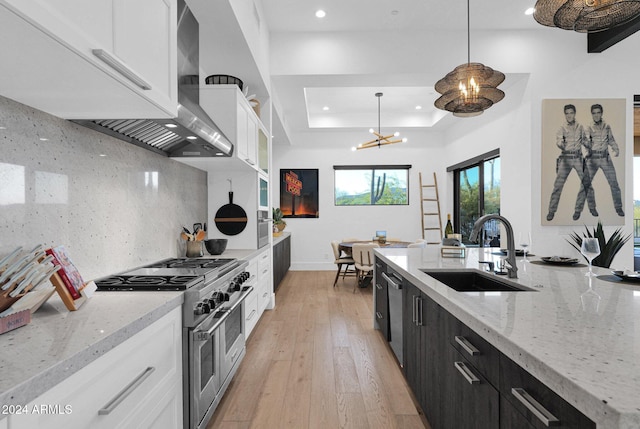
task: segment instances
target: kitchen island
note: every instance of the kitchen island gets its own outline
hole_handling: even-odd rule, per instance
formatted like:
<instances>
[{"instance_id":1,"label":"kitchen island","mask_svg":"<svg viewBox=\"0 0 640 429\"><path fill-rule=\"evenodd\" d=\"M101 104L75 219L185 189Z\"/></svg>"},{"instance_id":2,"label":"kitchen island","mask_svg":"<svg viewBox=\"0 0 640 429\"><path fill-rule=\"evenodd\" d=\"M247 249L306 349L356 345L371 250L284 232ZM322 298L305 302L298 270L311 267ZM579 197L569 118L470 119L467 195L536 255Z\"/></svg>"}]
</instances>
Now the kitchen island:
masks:
<instances>
[{"instance_id":1,"label":"kitchen island","mask_svg":"<svg viewBox=\"0 0 640 429\"><path fill-rule=\"evenodd\" d=\"M585 295L589 288L589 279L585 277L586 267L543 265L523 262L522 258L517 258L519 279L510 279L534 291L520 292L457 292L419 270L424 268L437 269L482 269L477 260L496 262L502 257L497 249L467 249L467 258L441 258L439 247L420 249L375 249L376 256L454 317L474 331L504 355L525 370L590 419L600 428L632 429L640 427L640 291L640 285L617 282L608 269L593 268L598 277L592 279L592 291Z\"/></svg>"}]
</instances>

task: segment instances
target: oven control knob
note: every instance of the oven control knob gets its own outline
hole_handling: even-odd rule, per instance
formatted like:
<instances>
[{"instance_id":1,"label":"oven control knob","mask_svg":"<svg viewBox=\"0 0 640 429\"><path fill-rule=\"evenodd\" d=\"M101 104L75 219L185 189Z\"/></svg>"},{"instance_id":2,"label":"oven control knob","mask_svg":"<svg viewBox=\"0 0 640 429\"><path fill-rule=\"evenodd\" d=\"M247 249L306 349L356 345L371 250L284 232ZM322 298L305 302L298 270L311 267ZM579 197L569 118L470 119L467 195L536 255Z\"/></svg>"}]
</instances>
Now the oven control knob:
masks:
<instances>
[{"instance_id":1,"label":"oven control knob","mask_svg":"<svg viewBox=\"0 0 640 429\"><path fill-rule=\"evenodd\" d=\"M211 308L208 302L198 302L194 311L195 314L198 315L209 313L211 310Z\"/></svg>"},{"instance_id":2,"label":"oven control knob","mask_svg":"<svg viewBox=\"0 0 640 429\"><path fill-rule=\"evenodd\" d=\"M233 281L230 284L229 288L229 292L233 292L238 291L240 290L240 286L239 282Z\"/></svg>"},{"instance_id":3,"label":"oven control knob","mask_svg":"<svg viewBox=\"0 0 640 429\"><path fill-rule=\"evenodd\" d=\"M245 271L241 274L244 280L245 281L249 279L250 275L250 273L246 271Z\"/></svg>"}]
</instances>

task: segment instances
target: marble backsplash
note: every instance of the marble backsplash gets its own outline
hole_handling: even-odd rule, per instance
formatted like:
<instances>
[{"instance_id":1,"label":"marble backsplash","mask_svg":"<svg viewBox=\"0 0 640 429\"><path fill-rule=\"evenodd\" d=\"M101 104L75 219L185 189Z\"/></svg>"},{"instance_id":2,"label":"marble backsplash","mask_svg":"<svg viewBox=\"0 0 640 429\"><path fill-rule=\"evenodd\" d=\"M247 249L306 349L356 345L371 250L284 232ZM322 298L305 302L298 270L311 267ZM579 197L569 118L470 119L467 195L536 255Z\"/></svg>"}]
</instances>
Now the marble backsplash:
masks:
<instances>
[{"instance_id":1,"label":"marble backsplash","mask_svg":"<svg viewBox=\"0 0 640 429\"><path fill-rule=\"evenodd\" d=\"M144 149L18 103L0 96L0 257L19 246L29 250L41 242L46 246L64 245L86 281L169 257L184 256L184 246L179 238L182 224L191 229L193 222L207 222L207 173Z\"/></svg>"}]
</instances>

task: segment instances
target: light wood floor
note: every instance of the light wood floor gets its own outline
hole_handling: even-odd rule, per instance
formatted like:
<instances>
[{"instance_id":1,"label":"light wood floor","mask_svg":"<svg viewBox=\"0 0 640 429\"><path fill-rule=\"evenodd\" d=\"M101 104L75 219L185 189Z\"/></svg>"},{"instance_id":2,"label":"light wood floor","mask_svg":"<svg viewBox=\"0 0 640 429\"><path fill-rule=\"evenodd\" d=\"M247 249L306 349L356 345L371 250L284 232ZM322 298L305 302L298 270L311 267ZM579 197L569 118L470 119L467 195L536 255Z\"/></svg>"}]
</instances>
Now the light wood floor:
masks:
<instances>
[{"instance_id":1,"label":"light wood floor","mask_svg":"<svg viewBox=\"0 0 640 429\"><path fill-rule=\"evenodd\" d=\"M430 427L418 413L395 357L378 331L373 330L372 288L358 289L352 294L354 278L340 279L336 287L332 287L335 271L304 272L289 271L276 293L276 309L266 311L252 333L247 343L247 353L207 429L286 428L302 429L309 428L329 429L338 428L422 429Z\"/></svg>"}]
</instances>

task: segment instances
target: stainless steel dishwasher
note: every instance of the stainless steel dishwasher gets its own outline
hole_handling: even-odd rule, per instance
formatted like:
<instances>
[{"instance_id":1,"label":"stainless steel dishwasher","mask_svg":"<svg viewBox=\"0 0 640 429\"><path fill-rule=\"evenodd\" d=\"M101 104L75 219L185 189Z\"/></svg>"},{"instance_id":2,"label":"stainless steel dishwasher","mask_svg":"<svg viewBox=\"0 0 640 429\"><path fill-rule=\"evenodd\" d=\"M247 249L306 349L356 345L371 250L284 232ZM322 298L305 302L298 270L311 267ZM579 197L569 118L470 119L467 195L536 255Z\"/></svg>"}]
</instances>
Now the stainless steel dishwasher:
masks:
<instances>
[{"instance_id":1,"label":"stainless steel dishwasher","mask_svg":"<svg viewBox=\"0 0 640 429\"><path fill-rule=\"evenodd\" d=\"M400 276L389 269L387 272L382 272L382 277L386 280L388 287L389 318L390 332L390 345L400 364L403 365L403 347L402 310L403 306L402 301L402 280Z\"/></svg>"}]
</instances>

